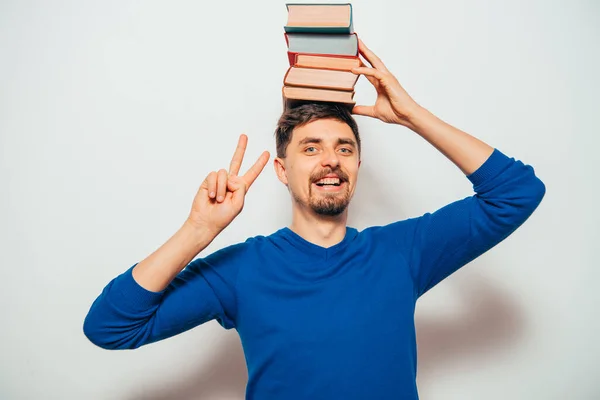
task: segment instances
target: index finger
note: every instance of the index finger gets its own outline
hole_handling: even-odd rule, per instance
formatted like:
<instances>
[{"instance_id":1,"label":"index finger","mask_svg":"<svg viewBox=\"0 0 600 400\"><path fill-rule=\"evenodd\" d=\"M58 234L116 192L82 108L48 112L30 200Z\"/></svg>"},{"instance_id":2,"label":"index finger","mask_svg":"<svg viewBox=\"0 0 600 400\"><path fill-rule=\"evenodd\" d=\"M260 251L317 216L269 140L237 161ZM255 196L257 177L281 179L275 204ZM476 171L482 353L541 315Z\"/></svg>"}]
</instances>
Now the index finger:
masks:
<instances>
[{"instance_id":1,"label":"index finger","mask_svg":"<svg viewBox=\"0 0 600 400\"><path fill-rule=\"evenodd\" d=\"M246 173L243 177L243 179L246 184L246 189L247 191L262 171L264 168L270 157L270 153L268 151L264 151L259 158L255 163Z\"/></svg>"},{"instance_id":2,"label":"index finger","mask_svg":"<svg viewBox=\"0 0 600 400\"><path fill-rule=\"evenodd\" d=\"M247 144L248 137L243 133L238 140L238 144L230 165L229 172L230 175L238 175L243 159Z\"/></svg>"},{"instance_id":3,"label":"index finger","mask_svg":"<svg viewBox=\"0 0 600 400\"><path fill-rule=\"evenodd\" d=\"M379 70L383 72L389 72L379 57L377 56L359 39L359 51L372 66Z\"/></svg>"}]
</instances>

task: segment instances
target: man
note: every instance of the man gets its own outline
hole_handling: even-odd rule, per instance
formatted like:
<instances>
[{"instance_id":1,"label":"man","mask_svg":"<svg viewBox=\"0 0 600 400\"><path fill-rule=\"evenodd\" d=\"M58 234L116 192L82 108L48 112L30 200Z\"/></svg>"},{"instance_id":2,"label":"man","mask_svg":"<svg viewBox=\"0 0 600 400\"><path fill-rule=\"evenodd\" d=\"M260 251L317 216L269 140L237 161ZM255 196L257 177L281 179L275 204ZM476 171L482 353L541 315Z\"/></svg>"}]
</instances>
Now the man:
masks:
<instances>
[{"instance_id":1,"label":"man","mask_svg":"<svg viewBox=\"0 0 600 400\"><path fill-rule=\"evenodd\" d=\"M191 262L242 210L246 193L266 164L270 155L265 151L245 175L238 175L248 138L241 136L228 172L224 169L208 174L195 197L189 217L178 232L158 250L111 281L91 307L84 325L85 334L98 346L111 349L134 348L178 334L214 318L226 329L236 328L241 338L249 374L246 395L247 399L417 399L414 313L416 300L436 284L507 237L529 217L544 197L545 187L531 167L513 159L473 137L445 123L417 104L405 91L377 56L361 42L359 51L370 65L352 71L366 76L379 93L374 106L356 106L352 112L410 128L449 158L472 182L476 195L452 203L431 214L359 231L346 225L347 207L354 192L360 163L360 136L351 114L339 106L308 104L284 112L276 130L277 150L274 166L279 180L289 188L293 202L292 223L271 235L254 237Z\"/></svg>"}]
</instances>

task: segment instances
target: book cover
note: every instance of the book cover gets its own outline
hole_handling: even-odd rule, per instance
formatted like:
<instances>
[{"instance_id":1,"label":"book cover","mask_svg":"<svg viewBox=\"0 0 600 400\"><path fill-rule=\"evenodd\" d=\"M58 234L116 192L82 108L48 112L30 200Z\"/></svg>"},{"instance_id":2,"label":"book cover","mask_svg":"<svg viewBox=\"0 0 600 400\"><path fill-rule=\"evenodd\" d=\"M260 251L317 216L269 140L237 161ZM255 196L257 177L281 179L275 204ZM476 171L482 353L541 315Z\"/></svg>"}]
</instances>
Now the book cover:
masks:
<instances>
[{"instance_id":1,"label":"book cover","mask_svg":"<svg viewBox=\"0 0 600 400\"><path fill-rule=\"evenodd\" d=\"M347 56L358 57L358 36L356 33L348 34L337 34L333 35L322 34L284 33L284 35L288 49L288 58L290 66L293 65L298 54L333 56Z\"/></svg>"},{"instance_id":2,"label":"book cover","mask_svg":"<svg viewBox=\"0 0 600 400\"><path fill-rule=\"evenodd\" d=\"M353 33L353 20L352 5L348 3L341 4L327 3L310 4L288 3L286 5L288 12L288 21L284 28L285 32L290 33L314 33L337 34L349 34Z\"/></svg>"},{"instance_id":3,"label":"book cover","mask_svg":"<svg viewBox=\"0 0 600 400\"><path fill-rule=\"evenodd\" d=\"M284 110L290 108L295 107L302 104L318 102L339 104L344 106L351 110L355 106L354 95L354 91L342 91L310 88L298 87L292 87L284 86L282 89L282 97Z\"/></svg>"},{"instance_id":4,"label":"book cover","mask_svg":"<svg viewBox=\"0 0 600 400\"><path fill-rule=\"evenodd\" d=\"M316 55L304 54L300 53L295 55L295 59L292 66L307 68L329 69L336 70L349 71L354 68L360 67L364 65L359 57L354 56L334 55L336 56Z\"/></svg>"},{"instance_id":5,"label":"book cover","mask_svg":"<svg viewBox=\"0 0 600 400\"><path fill-rule=\"evenodd\" d=\"M329 70L312 68L290 67L287 72L284 78L284 86L295 86L335 90L352 91L359 76L349 71Z\"/></svg>"}]
</instances>

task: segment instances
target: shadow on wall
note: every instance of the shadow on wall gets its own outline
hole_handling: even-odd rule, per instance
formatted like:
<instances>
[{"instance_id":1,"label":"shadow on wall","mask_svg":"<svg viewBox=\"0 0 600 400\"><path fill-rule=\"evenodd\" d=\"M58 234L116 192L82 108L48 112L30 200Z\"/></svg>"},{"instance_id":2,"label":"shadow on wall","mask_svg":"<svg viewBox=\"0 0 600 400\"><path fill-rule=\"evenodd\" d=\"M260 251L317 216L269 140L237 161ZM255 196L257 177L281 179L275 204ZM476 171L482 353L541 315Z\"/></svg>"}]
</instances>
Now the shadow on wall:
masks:
<instances>
[{"instance_id":1,"label":"shadow on wall","mask_svg":"<svg viewBox=\"0 0 600 400\"><path fill-rule=\"evenodd\" d=\"M248 378L242 346L236 331L232 330L226 333L226 338L219 342L219 348L211 360L203 360L203 366L197 370L182 375L180 379L167 381L157 382L147 385L142 392L130 396L128 400L243 400L245 395L245 388ZM209 323L217 323L213 321Z\"/></svg>"},{"instance_id":2,"label":"shadow on wall","mask_svg":"<svg viewBox=\"0 0 600 400\"><path fill-rule=\"evenodd\" d=\"M500 351L516 347L526 332L526 321L515 299L497 287L489 280L478 274L470 274L468 279L464 279L453 288L457 293L462 313L460 318L436 318L416 315L417 344L418 348L419 384L425 384L436 368L447 368L449 364L461 363L467 358L484 360L488 357L492 357ZM478 270L484 265L477 265Z\"/></svg>"}]
</instances>

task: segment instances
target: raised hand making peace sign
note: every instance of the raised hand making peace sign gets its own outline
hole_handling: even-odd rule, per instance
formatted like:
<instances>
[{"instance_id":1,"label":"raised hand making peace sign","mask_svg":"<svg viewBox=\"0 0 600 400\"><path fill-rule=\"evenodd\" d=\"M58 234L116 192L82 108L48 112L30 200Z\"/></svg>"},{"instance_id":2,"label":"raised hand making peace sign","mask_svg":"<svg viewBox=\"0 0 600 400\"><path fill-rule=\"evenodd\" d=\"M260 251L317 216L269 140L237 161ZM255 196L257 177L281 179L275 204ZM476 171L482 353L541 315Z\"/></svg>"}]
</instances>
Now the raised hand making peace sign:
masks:
<instances>
[{"instance_id":1,"label":"raised hand making peace sign","mask_svg":"<svg viewBox=\"0 0 600 400\"><path fill-rule=\"evenodd\" d=\"M243 208L245 196L249 188L263 170L270 157L269 151L264 151L253 166L242 176L238 175L242 163L248 140L247 136L242 134L239 139L238 144L230 165L229 172L224 169L210 172L201 185L194 199L188 221L198 227L207 228L216 235L222 231L240 213Z\"/></svg>"}]
</instances>

